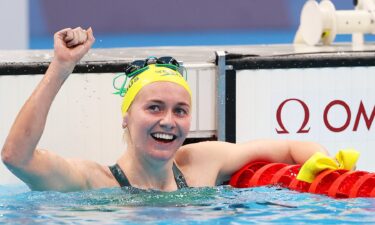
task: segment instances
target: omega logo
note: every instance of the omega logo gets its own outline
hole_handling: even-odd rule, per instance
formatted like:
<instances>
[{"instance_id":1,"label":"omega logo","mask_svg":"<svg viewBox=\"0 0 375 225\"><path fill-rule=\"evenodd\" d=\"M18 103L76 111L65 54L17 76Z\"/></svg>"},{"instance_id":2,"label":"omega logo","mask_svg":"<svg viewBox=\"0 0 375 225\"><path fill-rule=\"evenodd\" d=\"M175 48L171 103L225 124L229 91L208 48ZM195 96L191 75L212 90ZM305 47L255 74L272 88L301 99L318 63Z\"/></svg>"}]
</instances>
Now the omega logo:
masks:
<instances>
[{"instance_id":1,"label":"omega logo","mask_svg":"<svg viewBox=\"0 0 375 225\"><path fill-rule=\"evenodd\" d=\"M329 102L325 108L323 114L323 121L326 128L332 132L338 133L346 130L349 126L352 119L352 111L349 105L345 101L341 100L334 100ZM310 113L308 105L303 101L299 99L294 98L290 98L285 100L278 106L276 115L277 122L280 128L275 130L279 134L289 134L289 132L286 128L283 121L282 116L282 110L284 106L288 103L293 101L298 103L302 107L304 114L304 119L300 127L296 133L309 133L311 127L308 125L310 117ZM361 100L356 114L352 131L356 132L362 117L368 130L370 130L373 121L375 116L375 106L373 106L370 117L368 117L366 110L362 101ZM333 106L341 107L345 110L346 118L345 122L341 126L336 126L332 125L329 119L328 115Z\"/></svg>"}]
</instances>

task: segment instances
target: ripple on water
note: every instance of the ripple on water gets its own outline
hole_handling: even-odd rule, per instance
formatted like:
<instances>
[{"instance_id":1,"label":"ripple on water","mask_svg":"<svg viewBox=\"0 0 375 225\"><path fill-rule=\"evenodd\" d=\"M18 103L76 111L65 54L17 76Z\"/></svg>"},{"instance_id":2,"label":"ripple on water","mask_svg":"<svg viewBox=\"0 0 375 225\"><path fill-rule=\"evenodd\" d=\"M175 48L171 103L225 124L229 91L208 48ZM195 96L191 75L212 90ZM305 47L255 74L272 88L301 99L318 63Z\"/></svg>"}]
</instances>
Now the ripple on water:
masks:
<instances>
[{"instance_id":1,"label":"ripple on water","mask_svg":"<svg viewBox=\"0 0 375 225\"><path fill-rule=\"evenodd\" d=\"M25 188L9 188L0 186L0 222L24 223L57 223L61 224L70 223L78 224L95 223L105 224L128 223L134 222L171 224L178 223L237 223L296 224L307 223L322 224L337 223L356 224L361 223L366 224L375 223L373 216L375 209L375 199L334 199L324 196L296 192L276 187L268 187L241 189L236 189L226 186L211 188L192 188L184 189L173 192L146 191L133 188L117 188L65 193L53 192L43 192L29 191Z\"/></svg>"}]
</instances>

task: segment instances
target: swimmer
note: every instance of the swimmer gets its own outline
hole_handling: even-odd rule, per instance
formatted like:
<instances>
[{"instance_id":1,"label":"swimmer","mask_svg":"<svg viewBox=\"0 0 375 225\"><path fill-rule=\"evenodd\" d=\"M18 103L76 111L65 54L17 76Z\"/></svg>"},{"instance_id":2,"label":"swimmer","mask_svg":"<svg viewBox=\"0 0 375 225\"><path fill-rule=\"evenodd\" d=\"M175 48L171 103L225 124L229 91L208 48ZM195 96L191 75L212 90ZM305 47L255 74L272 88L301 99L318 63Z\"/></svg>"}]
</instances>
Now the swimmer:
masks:
<instances>
[{"instance_id":1,"label":"swimmer","mask_svg":"<svg viewBox=\"0 0 375 225\"><path fill-rule=\"evenodd\" d=\"M70 159L59 156L51 151L40 149L37 146L45 127L47 115L53 101L59 90L76 65L89 50L94 42L93 32L91 28L85 30L81 28L72 29L68 28L57 32L54 36L54 56L44 76L20 111L9 133L1 152L3 162L15 175L23 181L33 190L51 190L63 192L126 186L130 186L142 189L151 189L163 191L173 191L185 187L210 187L222 184L229 180L232 174L250 161L265 160L270 162L297 163L303 163L316 152L327 154L326 150L317 143L285 140L256 140L240 144L236 144L217 141L209 141L185 145L183 143L189 131L191 120L192 101L190 88L184 79L178 72L174 66L168 66L169 62L151 62L144 67L129 72L134 74L131 81L132 85L121 93L124 97L122 108L123 118L122 126L125 131L127 146L113 166L102 165L96 162L80 159Z\"/></svg>"}]
</instances>

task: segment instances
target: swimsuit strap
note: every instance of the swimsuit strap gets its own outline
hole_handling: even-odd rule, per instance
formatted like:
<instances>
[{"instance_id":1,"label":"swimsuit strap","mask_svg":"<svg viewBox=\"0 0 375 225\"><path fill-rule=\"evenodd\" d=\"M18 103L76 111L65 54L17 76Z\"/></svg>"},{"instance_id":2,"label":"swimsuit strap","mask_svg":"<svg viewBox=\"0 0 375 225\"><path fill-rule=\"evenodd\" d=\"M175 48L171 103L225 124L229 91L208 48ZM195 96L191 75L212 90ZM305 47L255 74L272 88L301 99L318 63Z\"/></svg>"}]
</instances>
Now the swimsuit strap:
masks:
<instances>
[{"instance_id":1,"label":"swimsuit strap","mask_svg":"<svg viewBox=\"0 0 375 225\"><path fill-rule=\"evenodd\" d=\"M128 179L123 171L117 163L115 165L111 166L109 166L109 168L111 172L121 187L130 187L131 185ZM175 164L174 162L173 165L173 172L177 187L178 187L178 189L184 188L188 186L184 177L182 173Z\"/></svg>"},{"instance_id":2,"label":"swimsuit strap","mask_svg":"<svg viewBox=\"0 0 375 225\"><path fill-rule=\"evenodd\" d=\"M122 187L127 187L131 186L131 185L128 179L123 171L117 163L115 165L111 166L109 166L109 168L111 172L117 181L120 185Z\"/></svg>"},{"instance_id":3,"label":"swimsuit strap","mask_svg":"<svg viewBox=\"0 0 375 225\"><path fill-rule=\"evenodd\" d=\"M174 162L173 164L173 172L174 176L178 189L184 188L188 187L187 183L182 173L178 168Z\"/></svg>"}]
</instances>

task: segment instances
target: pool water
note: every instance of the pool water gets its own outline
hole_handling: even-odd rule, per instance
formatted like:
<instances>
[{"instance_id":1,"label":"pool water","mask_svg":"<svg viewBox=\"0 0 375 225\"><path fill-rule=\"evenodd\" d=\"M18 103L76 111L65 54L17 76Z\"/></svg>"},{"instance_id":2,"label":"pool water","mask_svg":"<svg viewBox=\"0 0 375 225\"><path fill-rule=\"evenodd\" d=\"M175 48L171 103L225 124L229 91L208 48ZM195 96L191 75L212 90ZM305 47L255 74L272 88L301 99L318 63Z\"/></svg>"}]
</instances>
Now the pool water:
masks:
<instances>
[{"instance_id":1,"label":"pool water","mask_svg":"<svg viewBox=\"0 0 375 225\"><path fill-rule=\"evenodd\" d=\"M41 192L29 191L25 186L0 186L0 224L149 224L307 224L375 224L375 198L335 199L324 196L297 192L277 187L267 187L236 189L226 186L211 188L191 188L168 193L155 191L144 191L130 188L122 189L118 188L66 193L52 192Z\"/></svg>"}]
</instances>

